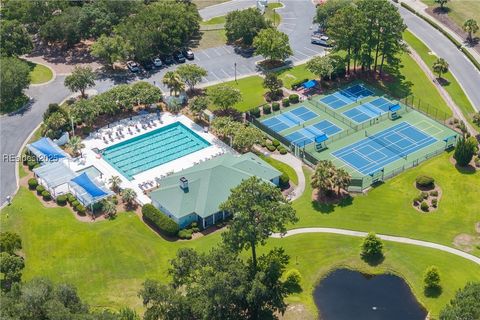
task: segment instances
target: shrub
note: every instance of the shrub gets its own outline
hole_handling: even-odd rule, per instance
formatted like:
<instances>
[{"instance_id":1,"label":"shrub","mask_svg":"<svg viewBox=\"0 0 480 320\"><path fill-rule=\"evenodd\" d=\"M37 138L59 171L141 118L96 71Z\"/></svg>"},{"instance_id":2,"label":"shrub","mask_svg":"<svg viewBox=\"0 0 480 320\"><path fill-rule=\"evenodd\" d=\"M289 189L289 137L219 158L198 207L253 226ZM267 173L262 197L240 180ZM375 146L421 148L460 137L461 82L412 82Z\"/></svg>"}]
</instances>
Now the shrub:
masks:
<instances>
[{"instance_id":1,"label":"shrub","mask_svg":"<svg viewBox=\"0 0 480 320\"><path fill-rule=\"evenodd\" d=\"M61 206L62 206L66 205L67 201L67 196L65 195L59 195L56 199L57 204Z\"/></svg>"},{"instance_id":2,"label":"shrub","mask_svg":"<svg viewBox=\"0 0 480 320\"><path fill-rule=\"evenodd\" d=\"M279 148L278 147L278 152L279 150L280 154L284 155L287 154L288 150L287 152L287 149L282 146Z\"/></svg>"},{"instance_id":3,"label":"shrub","mask_svg":"<svg viewBox=\"0 0 480 320\"><path fill-rule=\"evenodd\" d=\"M274 145L270 144L266 146L267 150L271 152L273 152L277 149L276 148Z\"/></svg>"},{"instance_id":4,"label":"shrub","mask_svg":"<svg viewBox=\"0 0 480 320\"><path fill-rule=\"evenodd\" d=\"M283 107L289 107L290 103L290 100L287 98L286 98L282 100L282 103Z\"/></svg>"},{"instance_id":5,"label":"shrub","mask_svg":"<svg viewBox=\"0 0 480 320\"><path fill-rule=\"evenodd\" d=\"M427 212L429 211L429 205L424 201L423 201L420 206L421 210Z\"/></svg>"},{"instance_id":6,"label":"shrub","mask_svg":"<svg viewBox=\"0 0 480 320\"><path fill-rule=\"evenodd\" d=\"M79 205L80 205L80 202L77 200L75 200L71 202L71 206L75 208Z\"/></svg>"},{"instance_id":7,"label":"shrub","mask_svg":"<svg viewBox=\"0 0 480 320\"><path fill-rule=\"evenodd\" d=\"M34 190L38 186L38 182L37 179L33 178L32 178L28 180L28 185L30 190Z\"/></svg>"},{"instance_id":8,"label":"shrub","mask_svg":"<svg viewBox=\"0 0 480 320\"><path fill-rule=\"evenodd\" d=\"M142 207L142 214L144 218L161 232L165 233L166 235L173 236L177 235L179 230L179 226L175 221L168 217L154 206L150 204L147 204Z\"/></svg>"},{"instance_id":9,"label":"shrub","mask_svg":"<svg viewBox=\"0 0 480 320\"><path fill-rule=\"evenodd\" d=\"M302 277L300 273L297 269L291 269L285 273L285 280L284 282L286 287L290 289L290 291L295 292L300 292L301 288L300 284L302 280Z\"/></svg>"},{"instance_id":10,"label":"shrub","mask_svg":"<svg viewBox=\"0 0 480 320\"><path fill-rule=\"evenodd\" d=\"M272 111L272 109L270 105L264 105L263 108L263 113L266 114L270 114Z\"/></svg>"},{"instance_id":11,"label":"shrub","mask_svg":"<svg viewBox=\"0 0 480 320\"><path fill-rule=\"evenodd\" d=\"M193 222L190 224L190 228L197 228L198 227L198 223L197 222Z\"/></svg>"},{"instance_id":12,"label":"shrub","mask_svg":"<svg viewBox=\"0 0 480 320\"><path fill-rule=\"evenodd\" d=\"M434 179L431 177L423 175L416 177L416 185L421 188L430 188L434 186Z\"/></svg>"},{"instance_id":13,"label":"shrub","mask_svg":"<svg viewBox=\"0 0 480 320\"><path fill-rule=\"evenodd\" d=\"M29 170L32 171L35 166L38 163L34 160L29 160L28 162L27 160L27 165Z\"/></svg>"},{"instance_id":14,"label":"shrub","mask_svg":"<svg viewBox=\"0 0 480 320\"><path fill-rule=\"evenodd\" d=\"M33 167L33 169L39 168L41 165L42 164L36 163Z\"/></svg>"},{"instance_id":15,"label":"shrub","mask_svg":"<svg viewBox=\"0 0 480 320\"><path fill-rule=\"evenodd\" d=\"M377 256L383 256L383 243L381 239L377 237L375 233L371 232L365 237L365 238L361 246L361 255L366 258L369 258Z\"/></svg>"},{"instance_id":16,"label":"shrub","mask_svg":"<svg viewBox=\"0 0 480 320\"><path fill-rule=\"evenodd\" d=\"M281 188L285 188L289 187L289 176L287 174L283 173L280 177L279 180L279 184Z\"/></svg>"},{"instance_id":17,"label":"shrub","mask_svg":"<svg viewBox=\"0 0 480 320\"><path fill-rule=\"evenodd\" d=\"M250 115L256 118L259 118L260 116L260 109L257 107L254 108L250 110Z\"/></svg>"},{"instance_id":18,"label":"shrub","mask_svg":"<svg viewBox=\"0 0 480 320\"><path fill-rule=\"evenodd\" d=\"M423 198L421 194L417 195L413 200L414 204L418 204L422 202L423 200Z\"/></svg>"},{"instance_id":19,"label":"shrub","mask_svg":"<svg viewBox=\"0 0 480 320\"><path fill-rule=\"evenodd\" d=\"M45 192L45 188L41 185L38 185L36 188L37 194L40 195L41 195L44 190Z\"/></svg>"},{"instance_id":20,"label":"shrub","mask_svg":"<svg viewBox=\"0 0 480 320\"><path fill-rule=\"evenodd\" d=\"M425 270L424 277L424 284L426 289L435 289L440 287L440 275L438 270L435 266L431 266Z\"/></svg>"},{"instance_id":21,"label":"shrub","mask_svg":"<svg viewBox=\"0 0 480 320\"><path fill-rule=\"evenodd\" d=\"M429 194L431 195L429 196L437 197L438 195L438 191L436 190L431 191Z\"/></svg>"},{"instance_id":22,"label":"shrub","mask_svg":"<svg viewBox=\"0 0 480 320\"><path fill-rule=\"evenodd\" d=\"M183 229L177 232L179 233L177 234L180 239L191 239L192 237L192 231L189 229Z\"/></svg>"},{"instance_id":23,"label":"shrub","mask_svg":"<svg viewBox=\"0 0 480 320\"><path fill-rule=\"evenodd\" d=\"M429 195L428 192L422 191L421 194L420 193L422 199L427 199Z\"/></svg>"},{"instance_id":24,"label":"shrub","mask_svg":"<svg viewBox=\"0 0 480 320\"><path fill-rule=\"evenodd\" d=\"M438 199L434 198L431 202L432 202L432 206L436 208L438 204Z\"/></svg>"},{"instance_id":25,"label":"shrub","mask_svg":"<svg viewBox=\"0 0 480 320\"><path fill-rule=\"evenodd\" d=\"M299 101L299 96L297 94L293 94L288 97L290 98L288 98L290 103L293 104L298 103Z\"/></svg>"},{"instance_id":26,"label":"shrub","mask_svg":"<svg viewBox=\"0 0 480 320\"><path fill-rule=\"evenodd\" d=\"M43 200L47 201L51 200L51 196L50 192L49 192L46 190L44 190L41 194L43 198Z\"/></svg>"},{"instance_id":27,"label":"shrub","mask_svg":"<svg viewBox=\"0 0 480 320\"><path fill-rule=\"evenodd\" d=\"M86 212L86 208L81 204L80 204L75 207L75 208L79 215L84 215Z\"/></svg>"},{"instance_id":28,"label":"shrub","mask_svg":"<svg viewBox=\"0 0 480 320\"><path fill-rule=\"evenodd\" d=\"M196 227L192 227L191 229L193 233L195 233L200 232L200 228Z\"/></svg>"},{"instance_id":29,"label":"shrub","mask_svg":"<svg viewBox=\"0 0 480 320\"><path fill-rule=\"evenodd\" d=\"M274 139L272 142L272 145L276 147L280 146L280 142L278 140Z\"/></svg>"},{"instance_id":30,"label":"shrub","mask_svg":"<svg viewBox=\"0 0 480 320\"><path fill-rule=\"evenodd\" d=\"M276 111L280 110L280 104L277 102L273 102L272 105L272 110L275 111Z\"/></svg>"},{"instance_id":31,"label":"shrub","mask_svg":"<svg viewBox=\"0 0 480 320\"><path fill-rule=\"evenodd\" d=\"M73 202L77 200L71 193L67 193L66 195L67 197L67 201L71 206Z\"/></svg>"}]
</instances>

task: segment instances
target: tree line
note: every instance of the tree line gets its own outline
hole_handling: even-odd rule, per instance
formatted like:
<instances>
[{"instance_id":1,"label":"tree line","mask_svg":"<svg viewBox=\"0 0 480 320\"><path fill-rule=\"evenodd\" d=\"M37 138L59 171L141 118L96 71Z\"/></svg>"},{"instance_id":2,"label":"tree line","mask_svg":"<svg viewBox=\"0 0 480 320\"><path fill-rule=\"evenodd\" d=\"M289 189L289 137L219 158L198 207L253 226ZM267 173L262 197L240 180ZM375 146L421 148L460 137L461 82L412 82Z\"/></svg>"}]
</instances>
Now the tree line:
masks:
<instances>
[{"instance_id":1,"label":"tree line","mask_svg":"<svg viewBox=\"0 0 480 320\"><path fill-rule=\"evenodd\" d=\"M406 49L402 39L402 34L406 27L396 7L387 0L372 1L368 0L362 0L354 2L343 0L332 0L318 7L315 21L324 28L333 41L335 51L344 51L347 68L347 72L356 71L359 66L362 71L370 71L382 73L385 63L394 68L398 68L400 61L397 55Z\"/></svg>"}]
</instances>

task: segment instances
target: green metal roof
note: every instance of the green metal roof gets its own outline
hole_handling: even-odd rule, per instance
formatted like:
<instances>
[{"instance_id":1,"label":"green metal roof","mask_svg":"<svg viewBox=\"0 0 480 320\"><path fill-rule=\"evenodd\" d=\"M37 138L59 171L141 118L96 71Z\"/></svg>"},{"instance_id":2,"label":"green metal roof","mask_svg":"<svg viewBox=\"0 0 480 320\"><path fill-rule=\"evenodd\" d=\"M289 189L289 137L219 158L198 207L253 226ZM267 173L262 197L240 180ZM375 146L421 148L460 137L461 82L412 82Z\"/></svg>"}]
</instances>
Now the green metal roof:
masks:
<instances>
[{"instance_id":1,"label":"green metal roof","mask_svg":"<svg viewBox=\"0 0 480 320\"><path fill-rule=\"evenodd\" d=\"M207 217L219 211L218 206L227 199L230 194L230 190L240 184L242 180L247 179L252 176L256 176L265 180L269 181L281 175L281 173L252 153L248 153L243 155L237 156L229 153L201 163L165 178L160 181L160 188L152 192L150 196L152 200L159 203L173 215L178 218L194 213L203 218ZM182 176L188 179L188 193L181 189L179 180Z\"/></svg>"}]
</instances>

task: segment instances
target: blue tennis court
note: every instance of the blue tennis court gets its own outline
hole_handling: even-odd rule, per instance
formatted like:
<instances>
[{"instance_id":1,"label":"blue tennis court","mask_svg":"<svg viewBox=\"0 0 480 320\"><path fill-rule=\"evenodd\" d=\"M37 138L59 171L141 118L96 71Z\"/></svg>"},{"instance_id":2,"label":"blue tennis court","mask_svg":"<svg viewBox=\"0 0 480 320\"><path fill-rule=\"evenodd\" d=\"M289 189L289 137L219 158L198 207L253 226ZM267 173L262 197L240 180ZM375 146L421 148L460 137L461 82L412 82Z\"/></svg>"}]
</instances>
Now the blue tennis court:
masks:
<instances>
[{"instance_id":1,"label":"blue tennis court","mask_svg":"<svg viewBox=\"0 0 480 320\"><path fill-rule=\"evenodd\" d=\"M436 142L435 138L425 133L407 122L403 122L392 127L375 134L343 148L331 154L362 174L367 175L374 173L384 168L387 164L406 157L410 154L428 146Z\"/></svg>"},{"instance_id":2,"label":"blue tennis court","mask_svg":"<svg viewBox=\"0 0 480 320\"><path fill-rule=\"evenodd\" d=\"M327 120L322 120L322 121L300 129L284 137L287 139L287 140L297 145L302 146L312 143L315 139L315 137L320 136L327 133L327 136L331 136L343 130L334 124Z\"/></svg>"},{"instance_id":3,"label":"blue tennis court","mask_svg":"<svg viewBox=\"0 0 480 320\"><path fill-rule=\"evenodd\" d=\"M366 121L380 116L388 112L389 108L392 104L386 99L381 97L372 101L364 103L358 106L342 113L353 121L357 123L362 123Z\"/></svg>"},{"instance_id":4,"label":"blue tennis court","mask_svg":"<svg viewBox=\"0 0 480 320\"><path fill-rule=\"evenodd\" d=\"M287 129L301 124L318 116L312 111L304 106L299 106L299 107L283 113L277 115L261 121L264 125L276 132L280 132Z\"/></svg>"},{"instance_id":5,"label":"blue tennis court","mask_svg":"<svg viewBox=\"0 0 480 320\"><path fill-rule=\"evenodd\" d=\"M326 96L320 99L321 102L327 105L331 108L336 110L354 102L365 97L373 95L373 92L360 84L355 85Z\"/></svg>"}]
</instances>

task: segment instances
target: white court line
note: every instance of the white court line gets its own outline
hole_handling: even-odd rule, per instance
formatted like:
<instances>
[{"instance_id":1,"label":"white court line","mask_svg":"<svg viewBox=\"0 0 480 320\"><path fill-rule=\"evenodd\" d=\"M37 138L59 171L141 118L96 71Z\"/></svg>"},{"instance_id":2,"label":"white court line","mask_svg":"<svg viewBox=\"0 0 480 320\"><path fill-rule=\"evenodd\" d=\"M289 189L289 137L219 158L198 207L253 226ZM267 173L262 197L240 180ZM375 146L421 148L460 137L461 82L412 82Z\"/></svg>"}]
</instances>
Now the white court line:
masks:
<instances>
[{"instance_id":1,"label":"white court line","mask_svg":"<svg viewBox=\"0 0 480 320\"><path fill-rule=\"evenodd\" d=\"M362 176L365 176L365 174L364 174L358 170L354 167L353 167L345 161L340 158L339 158L335 155L332 153L330 153L331 156L339 161L345 165L343 166L347 166L357 173Z\"/></svg>"}]
</instances>

